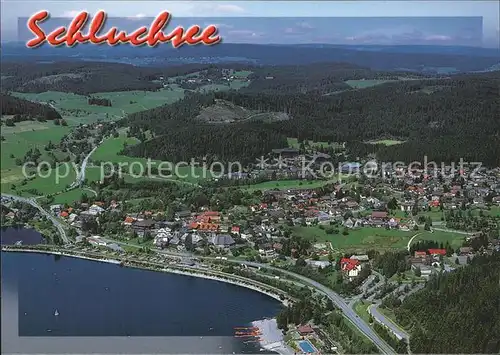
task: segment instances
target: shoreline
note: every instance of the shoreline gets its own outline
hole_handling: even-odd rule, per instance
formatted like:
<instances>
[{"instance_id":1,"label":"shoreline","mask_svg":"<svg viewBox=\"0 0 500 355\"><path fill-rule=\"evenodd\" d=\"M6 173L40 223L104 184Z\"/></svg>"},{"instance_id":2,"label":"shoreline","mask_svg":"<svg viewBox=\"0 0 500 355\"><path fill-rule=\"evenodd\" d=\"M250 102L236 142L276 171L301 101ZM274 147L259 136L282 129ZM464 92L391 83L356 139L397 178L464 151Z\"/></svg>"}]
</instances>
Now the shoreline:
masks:
<instances>
[{"instance_id":1,"label":"shoreline","mask_svg":"<svg viewBox=\"0 0 500 355\"><path fill-rule=\"evenodd\" d=\"M266 319L254 321L251 324L259 329L261 333L259 343L261 347L266 350L272 351L282 355L294 355L295 353L291 348L287 346L284 340L283 332L279 329L277 325L276 318L272 318L270 319Z\"/></svg>"},{"instance_id":2,"label":"shoreline","mask_svg":"<svg viewBox=\"0 0 500 355\"><path fill-rule=\"evenodd\" d=\"M262 290L253 284L249 283L248 284L237 280L226 279L216 275L208 275L201 272L201 271L194 268L184 267L190 271L174 268L165 267L161 269L154 269L146 266L132 265L123 262L123 267L127 267L158 272L166 272L181 275L202 278L227 283L246 288L261 293L278 301L285 306L289 305L288 299L282 300L279 295L266 290ZM102 259L81 255L76 255L58 251L13 248L9 248L6 246L2 246L2 252L17 252L32 253L52 255L57 255L92 261L100 262L117 265L122 265L121 261L113 259ZM253 280L249 279L249 282L256 282ZM228 274L229 278L232 275Z\"/></svg>"}]
</instances>

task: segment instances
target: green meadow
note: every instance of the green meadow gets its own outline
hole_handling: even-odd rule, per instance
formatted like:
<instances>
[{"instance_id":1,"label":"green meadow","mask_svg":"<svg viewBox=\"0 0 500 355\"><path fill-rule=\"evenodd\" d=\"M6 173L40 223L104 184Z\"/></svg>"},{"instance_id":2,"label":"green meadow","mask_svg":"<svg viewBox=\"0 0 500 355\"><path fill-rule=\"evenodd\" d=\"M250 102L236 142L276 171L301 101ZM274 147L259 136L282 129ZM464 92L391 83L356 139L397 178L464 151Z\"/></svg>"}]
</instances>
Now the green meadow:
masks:
<instances>
[{"instance_id":1,"label":"green meadow","mask_svg":"<svg viewBox=\"0 0 500 355\"><path fill-rule=\"evenodd\" d=\"M342 250L367 250L372 249L379 250L402 249L407 247L409 240L420 231L404 231L396 229L390 229L370 227L355 229L348 229L348 235L342 235L343 227L333 227L339 230L339 234L327 234L325 230L316 226L296 226L291 229L293 234L314 240L330 242L334 248ZM432 240L445 243L448 242L454 247L461 246L464 236L460 234L434 231L433 233L424 231L412 241L423 240ZM325 229L329 227L325 225Z\"/></svg>"},{"instance_id":2,"label":"green meadow","mask_svg":"<svg viewBox=\"0 0 500 355\"><path fill-rule=\"evenodd\" d=\"M32 101L46 103L51 103L61 114L70 125L77 125L81 123L91 123L99 120L106 121L112 121L117 120L123 117L127 114L141 111L172 103L184 97L184 90L175 85L169 85L169 87L161 89L157 91L134 91L97 93L90 95L94 97L105 98L111 100L111 107L88 104L88 97L76 94L51 91L40 93L20 93L14 92L13 95Z\"/></svg>"},{"instance_id":3,"label":"green meadow","mask_svg":"<svg viewBox=\"0 0 500 355\"><path fill-rule=\"evenodd\" d=\"M148 163L148 159L145 158L131 157L119 154L126 144L131 145L139 143L137 139L128 137L123 133L117 138L110 138L103 142L96 150L91 157L92 162L100 161L104 167L107 162L121 164L128 175L137 175L136 179L140 179L139 175L142 172L147 175ZM175 166L173 163L174 169L171 178L167 172L162 173L173 180L185 180L189 182L195 182L205 177L209 179L210 175L208 171L204 173L202 168L198 167L182 166L178 166L175 170ZM157 168L163 161L150 159L152 169ZM100 168L97 168L99 177L95 175L98 173L92 172L91 178L94 180L100 180ZM167 170L172 165L165 163L160 166ZM131 176L128 178L135 178Z\"/></svg>"}]
</instances>

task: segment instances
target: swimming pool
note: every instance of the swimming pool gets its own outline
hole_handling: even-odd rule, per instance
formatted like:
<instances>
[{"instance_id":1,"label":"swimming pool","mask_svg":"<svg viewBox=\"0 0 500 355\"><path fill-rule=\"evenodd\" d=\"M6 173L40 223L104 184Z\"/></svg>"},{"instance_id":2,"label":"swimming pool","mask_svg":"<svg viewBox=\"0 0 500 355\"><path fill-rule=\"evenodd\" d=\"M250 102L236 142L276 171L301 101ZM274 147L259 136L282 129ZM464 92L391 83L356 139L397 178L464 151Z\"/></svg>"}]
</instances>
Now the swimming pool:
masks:
<instances>
[{"instance_id":1,"label":"swimming pool","mask_svg":"<svg viewBox=\"0 0 500 355\"><path fill-rule=\"evenodd\" d=\"M303 352L308 353L313 353L315 352L315 348L313 346L309 341L305 340L299 342L299 345Z\"/></svg>"}]
</instances>

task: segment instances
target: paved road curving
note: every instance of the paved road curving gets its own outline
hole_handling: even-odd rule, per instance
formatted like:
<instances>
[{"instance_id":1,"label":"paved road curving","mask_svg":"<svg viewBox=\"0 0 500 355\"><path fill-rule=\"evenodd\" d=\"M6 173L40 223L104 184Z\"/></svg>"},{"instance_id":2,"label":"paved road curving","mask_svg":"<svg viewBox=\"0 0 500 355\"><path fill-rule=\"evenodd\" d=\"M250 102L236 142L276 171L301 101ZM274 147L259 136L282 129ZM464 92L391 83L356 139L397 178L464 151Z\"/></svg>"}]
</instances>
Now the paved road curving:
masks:
<instances>
[{"instance_id":1,"label":"paved road curving","mask_svg":"<svg viewBox=\"0 0 500 355\"><path fill-rule=\"evenodd\" d=\"M52 222L57 229L64 243L69 243L69 238L68 238L61 222L60 222L49 212L44 209L38 204L34 198L26 198L14 195L11 195L2 193L1 196L6 199L18 201L23 203L27 203L36 208Z\"/></svg>"}]
</instances>

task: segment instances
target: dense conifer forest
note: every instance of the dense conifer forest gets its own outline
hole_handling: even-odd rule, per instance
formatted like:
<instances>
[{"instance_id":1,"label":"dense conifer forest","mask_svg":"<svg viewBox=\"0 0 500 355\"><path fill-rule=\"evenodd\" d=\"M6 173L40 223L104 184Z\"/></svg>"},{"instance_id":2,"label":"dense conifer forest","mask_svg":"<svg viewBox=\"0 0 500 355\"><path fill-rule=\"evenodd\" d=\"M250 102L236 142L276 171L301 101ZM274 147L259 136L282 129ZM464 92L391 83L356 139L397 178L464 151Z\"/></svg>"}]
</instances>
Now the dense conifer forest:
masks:
<instances>
[{"instance_id":1,"label":"dense conifer forest","mask_svg":"<svg viewBox=\"0 0 500 355\"><path fill-rule=\"evenodd\" d=\"M234 160L240 159L272 147L285 146L283 136L326 142L349 142L348 146L352 156L365 156L369 153L376 153L379 158L385 161L423 161L424 156L439 163L458 162L460 158L470 162L482 162L486 165L500 166L500 122L498 118L500 73L494 73L460 76L445 79L409 80L395 82L355 91L347 91L334 95L322 96L315 94L287 93L277 87L275 91L263 93L230 91L206 95L193 94L173 105L165 106L131 115L122 123L144 130L150 130L157 136L154 140L129 149L128 153L135 155L152 154L156 157L165 156L179 156L179 149L187 156L198 156L199 150L197 142L204 145L208 154ZM287 121L266 123L258 122L212 126L204 125L194 119L203 107L214 104L214 99L222 99L242 107L260 112L285 112L293 118ZM366 144L365 141L396 137L406 143L389 147L381 145ZM248 149L259 135L260 148ZM168 140L158 137L168 133ZM204 134L212 139L199 138Z\"/></svg>"},{"instance_id":2,"label":"dense conifer forest","mask_svg":"<svg viewBox=\"0 0 500 355\"><path fill-rule=\"evenodd\" d=\"M480 256L473 259L471 265L461 268L451 273L438 275L431 278L424 289L408 297L400 307L394 308L399 323L410 330L411 341L410 346L413 353L498 353L500 349L500 253L490 256Z\"/></svg>"},{"instance_id":3,"label":"dense conifer forest","mask_svg":"<svg viewBox=\"0 0 500 355\"><path fill-rule=\"evenodd\" d=\"M53 108L48 105L37 103L19 98L3 93L0 95L1 109L1 115L14 115L14 117L10 119L13 122L35 119L42 120L46 120L61 119L61 115Z\"/></svg>"}]
</instances>

